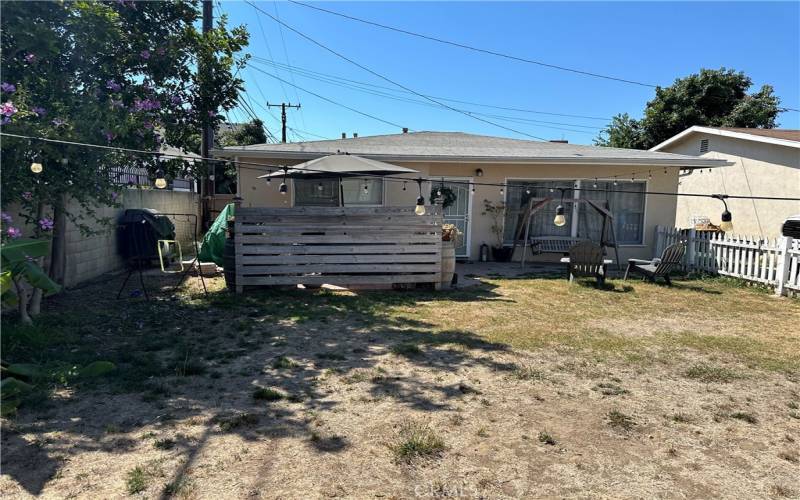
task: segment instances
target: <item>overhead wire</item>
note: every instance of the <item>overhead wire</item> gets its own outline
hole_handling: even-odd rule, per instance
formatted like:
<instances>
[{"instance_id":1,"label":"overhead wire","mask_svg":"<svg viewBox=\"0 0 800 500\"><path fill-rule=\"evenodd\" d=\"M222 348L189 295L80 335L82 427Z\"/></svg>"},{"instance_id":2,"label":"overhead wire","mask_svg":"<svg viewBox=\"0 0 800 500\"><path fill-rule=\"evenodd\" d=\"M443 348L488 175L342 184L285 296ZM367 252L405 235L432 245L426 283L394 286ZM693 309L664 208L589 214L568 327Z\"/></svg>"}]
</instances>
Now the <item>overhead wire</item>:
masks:
<instances>
[{"instance_id":1,"label":"overhead wire","mask_svg":"<svg viewBox=\"0 0 800 500\"><path fill-rule=\"evenodd\" d=\"M465 112L416 91L359 63L309 36L256 6L252 2L245 0L245 2L253 6L260 12L305 39L357 67L375 76L425 99L435 103L446 109L468 116L474 119L514 133L538 140L546 141L546 139L509 127L494 122Z\"/></svg>"},{"instance_id":2,"label":"overhead wire","mask_svg":"<svg viewBox=\"0 0 800 500\"><path fill-rule=\"evenodd\" d=\"M653 88L659 87L657 85L639 81L611 76L577 69L522 57L499 52L493 50L481 48L428 35L422 34L345 14L295 0L289 0L291 3L351 20L408 35L477 52L517 61L572 73L646 87Z\"/></svg>"},{"instance_id":3,"label":"overhead wire","mask_svg":"<svg viewBox=\"0 0 800 500\"><path fill-rule=\"evenodd\" d=\"M214 163L228 163L240 166L240 168L248 168L268 172L287 171L293 167L282 165L268 165L260 163L205 157L200 157L193 155L141 150L108 145L103 145L9 133L0 131L1 136L74 146L84 147L142 155L146 155L157 158L163 157ZM673 196L716 198L722 195L714 194L666 192L662 191L648 191L617 189L584 188L576 186L570 189L589 192L616 193L628 193ZM551 189L552 185L521 182L509 182L497 183L451 180L447 183L471 186L490 186L502 188L512 187L531 188L537 187ZM800 198L725 194L725 199L744 199L782 201L800 201ZM401 182L407 182L417 180L409 177L386 176L364 173L359 176L381 178L392 181ZM304 171L330 174L330 172L308 168ZM652 167L646 171L649 178L658 167ZM432 176L424 181L436 182L439 176ZM577 181L594 179L590 178L573 179ZM636 175L646 172L632 172ZM643 180L636 178L636 182Z\"/></svg>"}]
</instances>

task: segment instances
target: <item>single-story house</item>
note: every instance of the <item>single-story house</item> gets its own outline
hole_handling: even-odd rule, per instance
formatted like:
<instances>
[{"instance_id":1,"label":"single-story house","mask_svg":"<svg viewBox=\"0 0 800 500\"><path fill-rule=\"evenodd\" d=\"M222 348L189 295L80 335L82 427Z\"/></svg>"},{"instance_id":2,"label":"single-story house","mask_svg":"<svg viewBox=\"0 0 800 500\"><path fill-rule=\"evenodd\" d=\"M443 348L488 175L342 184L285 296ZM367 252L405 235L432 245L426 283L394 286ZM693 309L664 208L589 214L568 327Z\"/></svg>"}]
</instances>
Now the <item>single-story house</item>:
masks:
<instances>
[{"instance_id":1,"label":"single-story house","mask_svg":"<svg viewBox=\"0 0 800 500\"><path fill-rule=\"evenodd\" d=\"M507 207L499 237L505 245L512 245L519 213L529 197L560 197L560 188L565 188L566 225L558 227L553 222L559 199L549 203L530 220L530 235L583 237L598 240L603 218L585 203L573 203L568 200L582 197L609 203L613 214L620 259L651 257L655 225L672 225L675 219L676 201L675 196L646 194L647 191L674 193L677 189L679 170L689 168L714 168L727 164L722 160L676 154L569 144L562 141L531 141L452 132L405 132L397 134L305 142L228 147L212 151L215 156L265 166L238 165L238 194L246 207L347 206L414 206L419 193L416 178L426 179L422 192L428 201L432 188L442 184L456 193L456 202L444 210L445 221L456 225L465 233L456 256L477 261L481 244L497 245L498 235L492 230L493 218L484 212L484 199L493 204L505 203ZM377 178L345 178L340 187L338 179L323 184L318 180L289 180L287 194L279 193L279 182L257 178L278 165L289 166L336 153L348 153L413 169L420 173L407 175L408 182ZM608 192L604 190L622 190L626 192ZM229 201L221 198L217 204Z\"/></svg>"},{"instance_id":2,"label":"single-story house","mask_svg":"<svg viewBox=\"0 0 800 500\"><path fill-rule=\"evenodd\" d=\"M652 148L651 152L666 152L703 158L728 160L730 165L711 170L700 167L688 167L688 171L680 176L678 190L682 193L698 193L717 192L726 194L800 198L800 130L740 128L721 128L693 126ZM727 203L732 214L735 234L772 238L780 236L782 223L790 216L800 214L800 202L740 199L729 199ZM701 198L682 197L678 199L675 223L677 227L692 227L698 221L708 220L716 225L720 223L721 205L718 201Z\"/></svg>"}]
</instances>

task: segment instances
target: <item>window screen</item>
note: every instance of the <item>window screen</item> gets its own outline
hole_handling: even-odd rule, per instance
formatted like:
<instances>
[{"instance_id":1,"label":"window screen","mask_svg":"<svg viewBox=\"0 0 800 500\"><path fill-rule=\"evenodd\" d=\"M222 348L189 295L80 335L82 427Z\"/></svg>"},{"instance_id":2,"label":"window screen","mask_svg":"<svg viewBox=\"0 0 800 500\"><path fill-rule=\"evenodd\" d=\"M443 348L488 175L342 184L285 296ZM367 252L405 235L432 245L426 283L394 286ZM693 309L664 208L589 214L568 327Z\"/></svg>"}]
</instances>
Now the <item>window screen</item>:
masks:
<instances>
[{"instance_id":1,"label":"window screen","mask_svg":"<svg viewBox=\"0 0 800 500\"><path fill-rule=\"evenodd\" d=\"M581 191L581 198L598 201L602 207L607 200L613 217L617 243L622 244L643 244L645 193L646 182L630 182L620 183L614 187L612 182L604 182L598 181L597 191ZM581 204L578 228L578 236L588 238L594 241L599 241L601 236L603 218L597 211L587 204ZM626 192L609 192L600 190L617 190Z\"/></svg>"}]
</instances>

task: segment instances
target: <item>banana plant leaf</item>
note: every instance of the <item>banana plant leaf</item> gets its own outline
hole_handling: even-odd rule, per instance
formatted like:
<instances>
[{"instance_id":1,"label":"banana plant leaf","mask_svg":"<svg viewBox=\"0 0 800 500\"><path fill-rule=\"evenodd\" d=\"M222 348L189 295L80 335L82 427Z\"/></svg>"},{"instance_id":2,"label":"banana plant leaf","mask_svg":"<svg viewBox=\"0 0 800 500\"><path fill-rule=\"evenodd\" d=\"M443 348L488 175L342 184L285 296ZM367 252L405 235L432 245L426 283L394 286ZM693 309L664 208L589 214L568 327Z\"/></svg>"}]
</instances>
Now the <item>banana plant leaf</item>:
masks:
<instances>
[{"instance_id":1,"label":"banana plant leaf","mask_svg":"<svg viewBox=\"0 0 800 500\"><path fill-rule=\"evenodd\" d=\"M13 275L22 275L29 284L36 288L40 288L48 295L58 292L61 286L56 283L45 273L43 269L34 262L27 260L13 264L11 270Z\"/></svg>"},{"instance_id":2,"label":"banana plant leaf","mask_svg":"<svg viewBox=\"0 0 800 500\"><path fill-rule=\"evenodd\" d=\"M0 248L0 253L5 265L12 264L18 262L26 261L32 258L45 257L49 251L49 243L47 240L29 239L18 239L6 242Z\"/></svg>"},{"instance_id":3,"label":"banana plant leaf","mask_svg":"<svg viewBox=\"0 0 800 500\"><path fill-rule=\"evenodd\" d=\"M26 363L16 363L1 367L3 373L18 376L19 376L31 379L39 377L43 375L43 373L39 365Z\"/></svg>"},{"instance_id":4,"label":"banana plant leaf","mask_svg":"<svg viewBox=\"0 0 800 500\"><path fill-rule=\"evenodd\" d=\"M96 377L101 376L114 370L116 368L115 364L108 361L95 361L78 370L78 375L82 377Z\"/></svg>"}]
</instances>

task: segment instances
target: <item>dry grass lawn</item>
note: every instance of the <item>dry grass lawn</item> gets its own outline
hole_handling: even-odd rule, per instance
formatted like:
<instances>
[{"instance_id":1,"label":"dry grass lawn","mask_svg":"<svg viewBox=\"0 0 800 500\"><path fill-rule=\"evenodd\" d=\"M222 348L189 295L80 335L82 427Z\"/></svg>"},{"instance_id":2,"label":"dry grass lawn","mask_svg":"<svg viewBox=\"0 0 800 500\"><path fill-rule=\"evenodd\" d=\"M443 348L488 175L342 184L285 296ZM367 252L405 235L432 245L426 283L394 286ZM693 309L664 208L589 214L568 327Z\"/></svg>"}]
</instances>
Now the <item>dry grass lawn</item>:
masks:
<instances>
[{"instance_id":1,"label":"dry grass lawn","mask_svg":"<svg viewBox=\"0 0 800 500\"><path fill-rule=\"evenodd\" d=\"M3 420L1 493L4 498L116 498L128 496L147 498L399 498L455 496L489 498L575 497L653 498L755 498L800 497L800 302L720 279L680 281L672 288L640 282L612 282L613 289L600 290L555 279L486 280L483 286L452 292L396 292L266 291L232 298L215 278L209 298L198 295L195 281L176 298L113 300L116 281L95 284L59 297L35 328L22 328L11 319L3 320L3 356L6 361L40 363L49 373L24 400L17 415ZM117 370L100 380L70 376L69 367L100 359L114 361Z\"/></svg>"}]
</instances>

